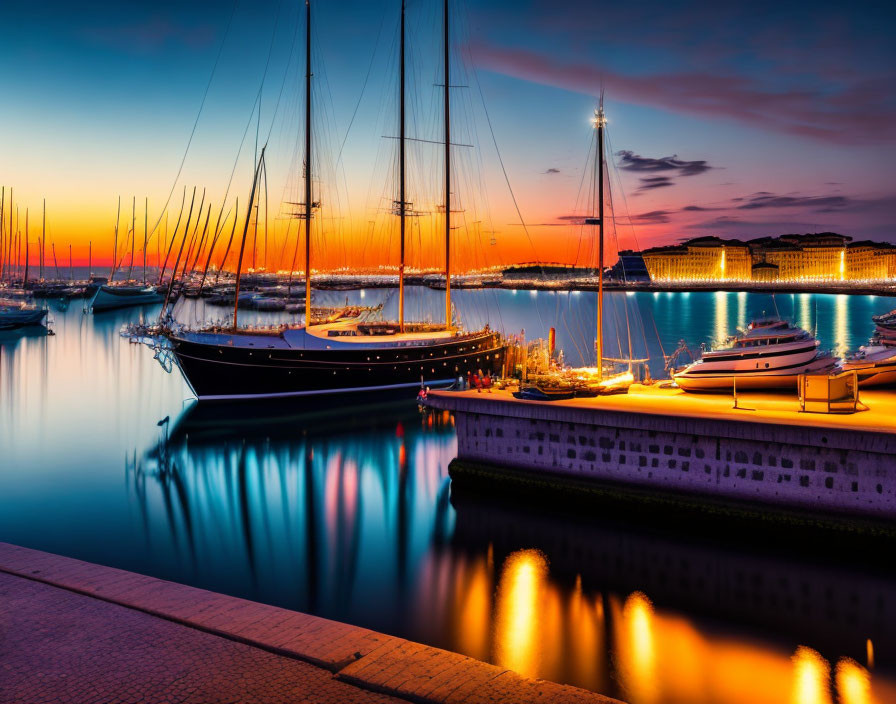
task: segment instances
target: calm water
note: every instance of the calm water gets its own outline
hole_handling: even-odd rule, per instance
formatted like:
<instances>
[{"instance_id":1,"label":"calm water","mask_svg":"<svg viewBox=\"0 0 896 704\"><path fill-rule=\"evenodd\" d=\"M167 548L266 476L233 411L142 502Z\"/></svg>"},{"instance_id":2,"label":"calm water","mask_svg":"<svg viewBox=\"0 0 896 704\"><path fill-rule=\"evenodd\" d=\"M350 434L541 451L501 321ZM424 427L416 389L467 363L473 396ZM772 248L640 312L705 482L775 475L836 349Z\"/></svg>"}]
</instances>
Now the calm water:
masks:
<instances>
[{"instance_id":1,"label":"calm water","mask_svg":"<svg viewBox=\"0 0 896 704\"><path fill-rule=\"evenodd\" d=\"M453 494L446 471L457 447L450 415L420 415L411 399L371 406L351 397L331 403L196 406L178 372L166 373L147 348L120 339L117 331L140 310L85 315L77 301L67 310L50 313L55 336L7 334L0 338L0 539L312 613L451 649L532 675L584 686L640 704L767 702L837 704L896 701L896 575L891 554L875 566L835 556L812 559L795 548L712 539L640 519L621 521ZM871 331L870 316L896 306L894 299L842 295L664 294L608 295L606 337L651 353L653 374L662 372L661 346L668 353L684 338L692 346L716 341L763 312L777 312L817 331L823 345L841 352L864 343ZM460 290L455 297L469 324L488 319L497 327L539 338L552 324L570 362L589 361L594 333L595 295ZM394 308L394 297L385 291L322 293L333 304L348 298ZM438 310L440 292L414 290L410 311ZM201 303L187 302L180 317L193 321L206 316Z\"/></svg>"}]
</instances>

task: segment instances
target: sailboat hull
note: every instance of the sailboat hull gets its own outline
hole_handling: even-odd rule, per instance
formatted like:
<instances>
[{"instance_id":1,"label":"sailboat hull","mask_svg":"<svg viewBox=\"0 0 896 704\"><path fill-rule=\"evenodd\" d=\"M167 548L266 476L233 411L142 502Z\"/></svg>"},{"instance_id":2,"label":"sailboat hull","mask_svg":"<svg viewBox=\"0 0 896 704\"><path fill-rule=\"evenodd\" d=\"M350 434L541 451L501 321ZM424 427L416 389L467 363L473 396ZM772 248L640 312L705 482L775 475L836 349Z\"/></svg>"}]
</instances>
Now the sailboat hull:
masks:
<instances>
[{"instance_id":1,"label":"sailboat hull","mask_svg":"<svg viewBox=\"0 0 896 704\"><path fill-rule=\"evenodd\" d=\"M164 296L157 292L155 288L151 286L136 287L132 286L101 286L97 292L91 304L94 312L98 312L136 306L160 303L164 302Z\"/></svg>"},{"instance_id":2,"label":"sailboat hull","mask_svg":"<svg viewBox=\"0 0 896 704\"><path fill-rule=\"evenodd\" d=\"M13 330L30 326L40 325L47 314L46 309L4 309L0 311L0 331Z\"/></svg>"},{"instance_id":3,"label":"sailboat hull","mask_svg":"<svg viewBox=\"0 0 896 704\"><path fill-rule=\"evenodd\" d=\"M501 372L506 349L497 333L486 331L476 335L467 335L422 345L352 349L316 349L265 347L262 341L254 347L211 344L175 336L170 338L176 359L187 381L198 398L206 401L258 398L270 398L335 393L373 391L429 385L445 385L470 372Z\"/></svg>"}]
</instances>

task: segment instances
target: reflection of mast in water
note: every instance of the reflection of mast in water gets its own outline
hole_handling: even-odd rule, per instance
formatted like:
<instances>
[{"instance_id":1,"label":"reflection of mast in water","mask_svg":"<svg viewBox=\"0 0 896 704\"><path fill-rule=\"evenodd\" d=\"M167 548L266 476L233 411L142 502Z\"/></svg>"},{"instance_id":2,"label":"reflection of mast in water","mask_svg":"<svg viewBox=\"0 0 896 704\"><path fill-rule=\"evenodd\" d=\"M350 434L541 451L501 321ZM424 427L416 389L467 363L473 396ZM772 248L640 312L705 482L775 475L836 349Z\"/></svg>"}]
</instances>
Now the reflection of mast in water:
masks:
<instances>
[{"instance_id":1,"label":"reflection of mast in water","mask_svg":"<svg viewBox=\"0 0 896 704\"><path fill-rule=\"evenodd\" d=\"M315 536L317 535L315 495L313 463L314 453L310 443L306 439L304 469L305 509L306 564L306 580L307 606L309 612L316 613L318 608L317 599L317 587L319 572L319 560Z\"/></svg>"},{"instance_id":2,"label":"reflection of mast in water","mask_svg":"<svg viewBox=\"0 0 896 704\"><path fill-rule=\"evenodd\" d=\"M415 598L415 574L431 540L445 541L453 523L444 468L453 453L449 424L441 415L416 428L417 412L411 407L378 406L375 414L346 422L327 415L282 414L227 418L227 410L194 405L177 422L142 459L139 473L128 477L142 514L134 528L155 538L153 561L181 572L188 583L202 576L200 585L338 619L369 610L371 598L388 607L368 613L368 625L375 628L377 619L398 620ZM190 571L180 565L181 542L189 539L193 559ZM157 523L165 522L169 530L159 533ZM396 427L407 431L396 441Z\"/></svg>"},{"instance_id":3,"label":"reflection of mast in water","mask_svg":"<svg viewBox=\"0 0 896 704\"><path fill-rule=\"evenodd\" d=\"M155 460L156 470L147 469L142 462L138 462L135 451L133 459L129 467L126 459L126 475L132 477L135 494L138 500L148 548L150 544L150 530L148 508L148 498L146 492L146 476L156 479L161 490L167 524L173 546L179 560L180 546L176 514L171 494L173 488L185 530L186 539L190 554L190 566L196 568L196 551L193 520L188 491L169 452L168 431L170 417L167 416L156 424L165 429L162 439L149 455L149 459Z\"/></svg>"}]
</instances>

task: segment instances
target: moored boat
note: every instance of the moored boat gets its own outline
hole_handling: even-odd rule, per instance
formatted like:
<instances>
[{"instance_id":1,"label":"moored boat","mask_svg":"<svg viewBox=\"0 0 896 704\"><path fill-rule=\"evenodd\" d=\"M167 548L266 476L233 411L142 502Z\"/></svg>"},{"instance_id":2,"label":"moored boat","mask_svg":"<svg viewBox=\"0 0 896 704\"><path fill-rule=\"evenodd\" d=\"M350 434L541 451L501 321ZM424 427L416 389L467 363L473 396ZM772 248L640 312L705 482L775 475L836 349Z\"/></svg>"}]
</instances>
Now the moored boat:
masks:
<instances>
[{"instance_id":1,"label":"moored boat","mask_svg":"<svg viewBox=\"0 0 896 704\"><path fill-rule=\"evenodd\" d=\"M856 371L859 387L890 385L896 383L896 347L882 344L874 344L861 347L856 353L847 357L841 366L844 371Z\"/></svg>"},{"instance_id":2,"label":"moored boat","mask_svg":"<svg viewBox=\"0 0 896 704\"><path fill-rule=\"evenodd\" d=\"M296 396L326 393L417 387L422 383L431 386L452 384L459 376L480 372L500 373L506 349L499 333L489 330L467 333L449 330L382 332L379 326L366 325L358 316L308 327L284 327L268 331L185 331L168 336L180 368L197 397L202 400Z\"/></svg>"},{"instance_id":3,"label":"moored boat","mask_svg":"<svg viewBox=\"0 0 896 704\"><path fill-rule=\"evenodd\" d=\"M91 303L94 312L99 312L133 306L162 303L164 299L164 295L158 292L155 286L141 284L124 284L120 285L101 285Z\"/></svg>"},{"instance_id":4,"label":"moored boat","mask_svg":"<svg viewBox=\"0 0 896 704\"><path fill-rule=\"evenodd\" d=\"M685 391L723 392L738 389L796 389L797 379L800 374L825 374L833 371L838 360L831 353L818 350L819 342L808 332L777 318L753 321L744 333L736 336L724 347L705 352L702 358L673 375L674 382Z\"/></svg>"},{"instance_id":5,"label":"moored boat","mask_svg":"<svg viewBox=\"0 0 896 704\"><path fill-rule=\"evenodd\" d=\"M233 326L196 330L170 329L165 336L183 374L199 399L214 400L281 397L314 394L369 391L455 383L456 378L474 373L501 373L506 348L500 334L486 327L474 332L462 331L453 319L449 284L445 291L445 325L406 321L404 304L405 238L406 218L412 215L405 188L405 154L404 79L400 86L399 186L393 214L399 217L401 242L398 287L398 321L372 320L369 311L347 310L321 321L320 310L312 310L312 222L322 204L313 192L312 126L311 3L306 1L306 39L304 166L304 201L290 203L297 209L292 216L304 223L304 296L294 296L290 285L282 298L264 295L279 286L276 275L266 273L241 276L244 250L265 160L266 145L261 148L250 195L235 276ZM266 330L238 328L238 313L245 305L260 310L281 310L293 299L304 298L305 326L286 325ZM448 8L445 4L445 170L443 211L445 244L445 280L451 281L451 173L449 103ZM263 293L244 302L243 283ZM402 4L401 41L404 47L404 8ZM400 75L404 76L404 51L402 47Z\"/></svg>"},{"instance_id":6,"label":"moored boat","mask_svg":"<svg viewBox=\"0 0 896 704\"><path fill-rule=\"evenodd\" d=\"M30 326L40 325L47 314L47 310L43 308L39 308L21 301L8 299L0 299L0 330L12 330Z\"/></svg>"}]
</instances>

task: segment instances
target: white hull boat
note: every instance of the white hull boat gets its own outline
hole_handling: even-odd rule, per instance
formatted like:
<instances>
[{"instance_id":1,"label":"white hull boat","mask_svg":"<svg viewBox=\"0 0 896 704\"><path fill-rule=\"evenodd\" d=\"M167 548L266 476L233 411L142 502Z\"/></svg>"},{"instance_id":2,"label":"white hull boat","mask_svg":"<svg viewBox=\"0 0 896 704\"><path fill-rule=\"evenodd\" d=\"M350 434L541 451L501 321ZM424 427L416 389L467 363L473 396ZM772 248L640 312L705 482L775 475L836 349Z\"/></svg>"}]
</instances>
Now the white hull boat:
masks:
<instances>
[{"instance_id":1,"label":"white hull boat","mask_svg":"<svg viewBox=\"0 0 896 704\"><path fill-rule=\"evenodd\" d=\"M834 371L838 360L831 353L818 351L818 341L806 331L779 320L754 321L745 333L732 339L728 346L705 353L701 359L672 376L674 380L684 391L705 392L730 392L735 386L739 389L797 389L797 378L803 374L826 374Z\"/></svg>"}]
</instances>

